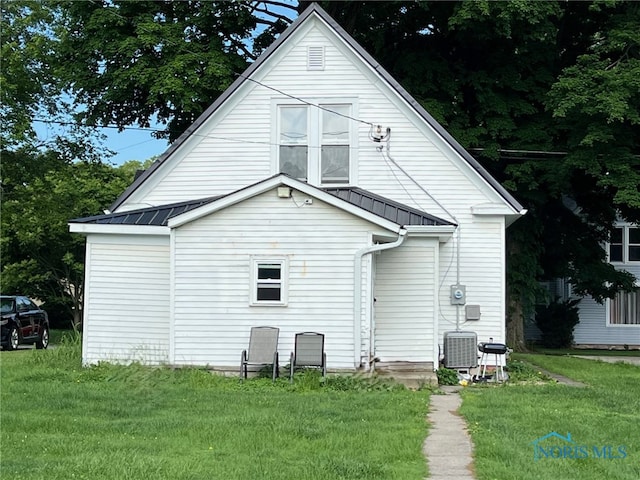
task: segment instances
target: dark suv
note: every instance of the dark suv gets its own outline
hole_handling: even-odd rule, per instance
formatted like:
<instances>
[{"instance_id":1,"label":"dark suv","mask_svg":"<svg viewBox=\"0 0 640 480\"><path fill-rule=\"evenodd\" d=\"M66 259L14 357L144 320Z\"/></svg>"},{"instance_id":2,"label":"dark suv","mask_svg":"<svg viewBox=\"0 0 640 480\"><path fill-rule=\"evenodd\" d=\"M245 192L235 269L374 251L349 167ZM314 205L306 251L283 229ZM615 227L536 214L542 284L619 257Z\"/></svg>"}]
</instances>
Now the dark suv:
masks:
<instances>
[{"instance_id":1,"label":"dark suv","mask_svg":"<svg viewBox=\"0 0 640 480\"><path fill-rule=\"evenodd\" d=\"M1 324L1 343L4 349L9 350L15 350L21 344L35 344L38 349L47 348L49 343L49 325L47 313L34 304L28 297L22 296L0 296Z\"/></svg>"}]
</instances>

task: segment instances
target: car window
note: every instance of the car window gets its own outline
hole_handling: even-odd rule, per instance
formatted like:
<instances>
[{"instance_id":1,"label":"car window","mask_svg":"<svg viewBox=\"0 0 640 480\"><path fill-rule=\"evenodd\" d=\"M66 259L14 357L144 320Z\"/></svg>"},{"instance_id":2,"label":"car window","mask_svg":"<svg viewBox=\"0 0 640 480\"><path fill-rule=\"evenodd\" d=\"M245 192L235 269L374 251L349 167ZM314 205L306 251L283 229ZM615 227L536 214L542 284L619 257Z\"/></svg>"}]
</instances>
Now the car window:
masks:
<instances>
[{"instance_id":1,"label":"car window","mask_svg":"<svg viewBox=\"0 0 640 480\"><path fill-rule=\"evenodd\" d=\"M13 306L14 300L11 298L2 298L1 300L0 309L1 313L11 313L13 310Z\"/></svg>"},{"instance_id":2,"label":"car window","mask_svg":"<svg viewBox=\"0 0 640 480\"><path fill-rule=\"evenodd\" d=\"M31 303L28 298L22 297L18 297L17 300L18 311L28 311L32 309L31 304Z\"/></svg>"}]
</instances>

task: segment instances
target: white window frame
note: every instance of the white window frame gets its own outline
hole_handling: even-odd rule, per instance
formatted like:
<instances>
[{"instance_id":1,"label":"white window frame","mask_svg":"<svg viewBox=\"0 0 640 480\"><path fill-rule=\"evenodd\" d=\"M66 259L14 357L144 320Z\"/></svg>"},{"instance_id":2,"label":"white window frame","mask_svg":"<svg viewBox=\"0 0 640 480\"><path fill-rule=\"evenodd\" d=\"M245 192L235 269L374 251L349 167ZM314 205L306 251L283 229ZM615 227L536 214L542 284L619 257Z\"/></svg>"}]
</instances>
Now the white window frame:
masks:
<instances>
[{"instance_id":1,"label":"white window frame","mask_svg":"<svg viewBox=\"0 0 640 480\"><path fill-rule=\"evenodd\" d=\"M250 274L250 295L249 304L252 306L288 306L289 263L289 259L285 256L252 256L250 259L251 276ZM280 300L258 300L258 288L260 284L265 284L280 285ZM268 265L280 265L280 279L260 279L258 274L260 267Z\"/></svg>"},{"instance_id":2,"label":"white window frame","mask_svg":"<svg viewBox=\"0 0 640 480\"><path fill-rule=\"evenodd\" d=\"M640 244L633 243L632 245L630 242L630 235L629 233L630 229L640 229L640 225L626 224L619 224L614 227L622 230L622 260L611 260L611 243L607 241L607 257L610 263L622 265L623 264L636 264L640 263L640 260L629 260L629 248L632 246L640 246Z\"/></svg>"},{"instance_id":3,"label":"white window frame","mask_svg":"<svg viewBox=\"0 0 640 480\"><path fill-rule=\"evenodd\" d=\"M358 184L357 172L358 156L358 136L359 124L354 120L349 121L349 179L347 183L322 183L321 160L322 132L322 109L317 106L348 105L350 109L350 116L358 119L358 102L356 98L334 97L328 97L316 98L306 97L300 100L285 98L272 98L271 103L272 133L271 137L272 148L271 152L272 164L272 174L280 173L279 157L280 143L280 108L290 106L307 106L308 150L307 177L307 183L318 186L352 186Z\"/></svg>"},{"instance_id":4,"label":"white window frame","mask_svg":"<svg viewBox=\"0 0 640 480\"><path fill-rule=\"evenodd\" d=\"M612 323L611 310L613 299L607 299L605 304L606 306L606 323L607 327L622 328L640 328L640 323L635 324L627 323ZM640 295L640 290L635 291L635 295ZM621 293L627 293L625 292L618 292Z\"/></svg>"}]
</instances>

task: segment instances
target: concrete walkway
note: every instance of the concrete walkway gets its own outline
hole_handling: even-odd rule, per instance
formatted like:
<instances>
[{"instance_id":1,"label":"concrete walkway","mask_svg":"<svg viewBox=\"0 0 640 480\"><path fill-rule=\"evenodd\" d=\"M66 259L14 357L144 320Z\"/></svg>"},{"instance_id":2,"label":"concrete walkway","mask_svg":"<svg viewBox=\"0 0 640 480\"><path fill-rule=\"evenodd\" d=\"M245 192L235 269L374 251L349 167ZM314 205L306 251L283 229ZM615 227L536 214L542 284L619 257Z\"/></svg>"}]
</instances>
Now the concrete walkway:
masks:
<instances>
[{"instance_id":1,"label":"concrete walkway","mask_svg":"<svg viewBox=\"0 0 640 480\"><path fill-rule=\"evenodd\" d=\"M458 412L462 401L458 392L461 387L443 387L444 395L431 395L430 411L428 418L431 425L428 436L423 447L423 452L427 458L430 474L429 478L433 480L474 480L473 469L473 444L467 430L466 424Z\"/></svg>"},{"instance_id":2,"label":"concrete walkway","mask_svg":"<svg viewBox=\"0 0 640 480\"><path fill-rule=\"evenodd\" d=\"M610 363L616 363L621 362L630 364L640 366L640 356L598 356L576 355L571 355L577 358L593 360L597 360Z\"/></svg>"}]
</instances>

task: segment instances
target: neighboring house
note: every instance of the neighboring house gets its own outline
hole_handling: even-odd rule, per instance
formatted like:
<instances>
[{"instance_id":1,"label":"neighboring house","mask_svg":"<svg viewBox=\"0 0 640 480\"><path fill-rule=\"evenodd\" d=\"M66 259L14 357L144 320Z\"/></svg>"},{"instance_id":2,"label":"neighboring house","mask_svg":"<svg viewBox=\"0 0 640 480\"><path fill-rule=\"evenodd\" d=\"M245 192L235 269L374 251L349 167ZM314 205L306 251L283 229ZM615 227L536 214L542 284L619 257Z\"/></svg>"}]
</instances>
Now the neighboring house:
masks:
<instances>
[{"instance_id":1,"label":"neighboring house","mask_svg":"<svg viewBox=\"0 0 640 480\"><path fill-rule=\"evenodd\" d=\"M615 298L606 300L603 304L596 302L592 297L585 297L579 302L580 314L580 322L574 330L574 343L579 346L629 346L640 347L640 289L633 292L619 292ZM608 247L608 253L609 261L618 269L623 269L635 275L636 279L636 285L640 288L640 227L629 223L619 223L612 234Z\"/></svg>"},{"instance_id":2,"label":"neighboring house","mask_svg":"<svg viewBox=\"0 0 640 480\"><path fill-rule=\"evenodd\" d=\"M572 294L570 282L564 279L557 279L543 284L549 293L549 297L563 300L570 299L581 299L578 304L580 321L576 326L573 333L575 346L584 348L591 347L621 347L640 348L640 289L632 292L619 292L615 298L599 303L590 296L580 297ZM609 262L619 269L623 269L633 274L636 278L636 286L640 288L640 226L619 221L607 246ZM525 333L528 340L533 341L539 340L540 333L532 320L528 323Z\"/></svg>"},{"instance_id":3,"label":"neighboring house","mask_svg":"<svg viewBox=\"0 0 640 480\"><path fill-rule=\"evenodd\" d=\"M71 231L86 235L86 281L83 335L83 363L110 361L200 365L222 370L237 370L252 326L279 326L281 358L288 358L298 331L324 332L329 370L367 369L389 363L404 362L432 370L437 366L443 333L457 328L476 332L479 340L505 341L505 228L525 213L522 206L481 167L421 106L322 9L315 4L308 8L250 68L143 174L114 203L109 214L70 221ZM463 298L452 298L457 289Z\"/></svg>"}]
</instances>

